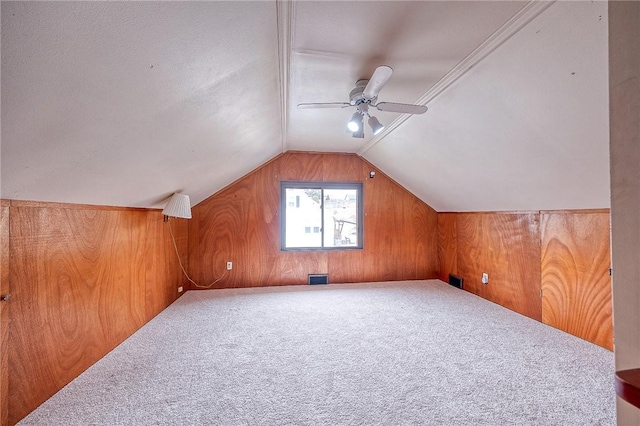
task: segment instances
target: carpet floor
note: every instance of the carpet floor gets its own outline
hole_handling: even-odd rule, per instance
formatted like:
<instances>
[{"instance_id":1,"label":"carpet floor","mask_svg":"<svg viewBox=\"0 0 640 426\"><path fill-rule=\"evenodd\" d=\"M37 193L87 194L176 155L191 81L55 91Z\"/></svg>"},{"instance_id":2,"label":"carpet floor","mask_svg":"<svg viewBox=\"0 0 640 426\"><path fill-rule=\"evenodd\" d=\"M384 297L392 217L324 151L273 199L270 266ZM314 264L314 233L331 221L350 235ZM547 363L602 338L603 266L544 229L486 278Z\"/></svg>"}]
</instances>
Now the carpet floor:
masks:
<instances>
[{"instance_id":1,"label":"carpet floor","mask_svg":"<svg viewBox=\"0 0 640 426\"><path fill-rule=\"evenodd\" d=\"M198 291L190 291L19 423L25 425L470 425L615 425L614 357L612 352L513 312L437 280L399 282Z\"/></svg>"}]
</instances>

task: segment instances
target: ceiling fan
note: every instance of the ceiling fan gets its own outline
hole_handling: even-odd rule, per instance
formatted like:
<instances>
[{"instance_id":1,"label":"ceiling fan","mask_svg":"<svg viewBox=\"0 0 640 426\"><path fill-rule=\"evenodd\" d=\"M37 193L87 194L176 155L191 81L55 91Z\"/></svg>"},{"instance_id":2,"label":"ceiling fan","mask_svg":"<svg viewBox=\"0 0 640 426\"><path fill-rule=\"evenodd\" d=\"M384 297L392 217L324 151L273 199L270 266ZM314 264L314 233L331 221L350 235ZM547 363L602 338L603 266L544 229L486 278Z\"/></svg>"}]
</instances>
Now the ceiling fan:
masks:
<instances>
[{"instance_id":1,"label":"ceiling fan","mask_svg":"<svg viewBox=\"0 0 640 426\"><path fill-rule=\"evenodd\" d=\"M350 93L350 102L318 103L302 103L298 104L298 108L306 109L319 108L343 108L355 106L357 110L353 115L347 125L348 131L351 131L354 138L364 138L364 116L369 117L368 122L374 135L380 133L384 128L377 118L369 114L369 108L374 107L381 111L409 114L422 114L426 112L428 108L423 105L407 104L387 102L376 103L380 91L391 76L393 71L391 67L383 65L376 68L370 80L362 79L357 81L355 87Z\"/></svg>"}]
</instances>

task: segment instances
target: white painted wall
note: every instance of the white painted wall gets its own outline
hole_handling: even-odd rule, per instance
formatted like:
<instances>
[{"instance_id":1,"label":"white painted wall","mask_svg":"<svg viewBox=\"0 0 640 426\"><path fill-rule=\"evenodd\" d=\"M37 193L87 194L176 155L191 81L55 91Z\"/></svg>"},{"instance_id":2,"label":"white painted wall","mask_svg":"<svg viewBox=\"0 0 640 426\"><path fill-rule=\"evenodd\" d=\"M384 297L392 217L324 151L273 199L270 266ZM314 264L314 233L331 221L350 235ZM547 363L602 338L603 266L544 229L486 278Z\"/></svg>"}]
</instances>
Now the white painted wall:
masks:
<instances>
[{"instance_id":1,"label":"white painted wall","mask_svg":"<svg viewBox=\"0 0 640 426\"><path fill-rule=\"evenodd\" d=\"M612 260L613 273L612 277L615 355L617 370L640 368L640 161L640 42L640 2L609 2L610 65L611 187ZM618 398L618 425L640 425L640 410Z\"/></svg>"}]
</instances>

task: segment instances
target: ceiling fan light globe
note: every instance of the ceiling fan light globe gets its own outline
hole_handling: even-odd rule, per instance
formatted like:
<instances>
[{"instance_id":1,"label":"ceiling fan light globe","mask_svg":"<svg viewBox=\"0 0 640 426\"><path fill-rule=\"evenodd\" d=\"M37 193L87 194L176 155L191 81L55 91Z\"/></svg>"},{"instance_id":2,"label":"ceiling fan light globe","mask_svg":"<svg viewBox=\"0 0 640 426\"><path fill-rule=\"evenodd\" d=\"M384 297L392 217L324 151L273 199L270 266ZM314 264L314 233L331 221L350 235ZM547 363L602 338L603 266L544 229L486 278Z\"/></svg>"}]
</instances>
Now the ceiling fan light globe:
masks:
<instances>
[{"instance_id":1,"label":"ceiling fan light globe","mask_svg":"<svg viewBox=\"0 0 640 426\"><path fill-rule=\"evenodd\" d=\"M364 138L364 130L362 127L360 130L353 132L352 137L355 138Z\"/></svg>"},{"instance_id":2,"label":"ceiling fan light globe","mask_svg":"<svg viewBox=\"0 0 640 426\"><path fill-rule=\"evenodd\" d=\"M374 136L378 134L384 129L384 125L382 125L376 117L372 116L368 119L368 123L372 130L372 132Z\"/></svg>"},{"instance_id":3,"label":"ceiling fan light globe","mask_svg":"<svg viewBox=\"0 0 640 426\"><path fill-rule=\"evenodd\" d=\"M363 120L362 116L359 111L356 111L352 116L348 123L347 122L347 127L351 132L355 132L359 131L362 127Z\"/></svg>"},{"instance_id":4,"label":"ceiling fan light globe","mask_svg":"<svg viewBox=\"0 0 640 426\"><path fill-rule=\"evenodd\" d=\"M349 121L347 125L348 130L352 132L356 132L359 130L359 126L357 122L351 121Z\"/></svg>"}]
</instances>

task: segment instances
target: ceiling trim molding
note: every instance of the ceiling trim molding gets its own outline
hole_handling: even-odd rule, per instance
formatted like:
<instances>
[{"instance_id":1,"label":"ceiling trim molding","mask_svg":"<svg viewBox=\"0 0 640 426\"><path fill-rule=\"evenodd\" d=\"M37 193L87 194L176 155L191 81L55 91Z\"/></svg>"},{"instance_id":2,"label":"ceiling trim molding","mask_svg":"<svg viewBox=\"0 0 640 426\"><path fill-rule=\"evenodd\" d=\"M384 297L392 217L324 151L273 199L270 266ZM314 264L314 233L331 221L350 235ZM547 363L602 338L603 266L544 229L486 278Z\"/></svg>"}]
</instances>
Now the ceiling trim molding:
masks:
<instances>
[{"instance_id":1,"label":"ceiling trim molding","mask_svg":"<svg viewBox=\"0 0 640 426\"><path fill-rule=\"evenodd\" d=\"M555 0L547 1L531 0L519 10L504 24L445 75L414 103L421 105L426 105L450 87L469 71L517 33L556 1ZM411 114L402 114L391 123L379 134L372 139L356 153L362 156L411 117Z\"/></svg>"},{"instance_id":2,"label":"ceiling trim molding","mask_svg":"<svg viewBox=\"0 0 640 426\"><path fill-rule=\"evenodd\" d=\"M278 69L281 124L281 149L284 153L287 149L287 136L288 120L290 73L290 56L293 34L292 30L293 26L293 2L286 0L279 0L275 1L277 17L278 47L279 71Z\"/></svg>"}]
</instances>

